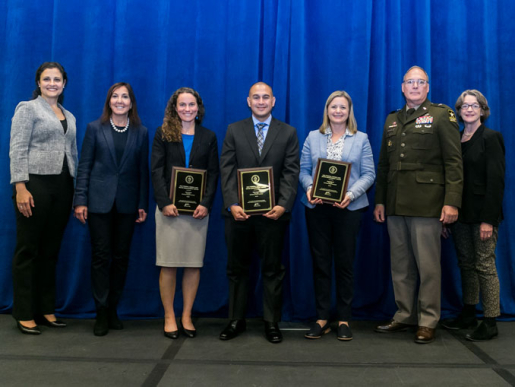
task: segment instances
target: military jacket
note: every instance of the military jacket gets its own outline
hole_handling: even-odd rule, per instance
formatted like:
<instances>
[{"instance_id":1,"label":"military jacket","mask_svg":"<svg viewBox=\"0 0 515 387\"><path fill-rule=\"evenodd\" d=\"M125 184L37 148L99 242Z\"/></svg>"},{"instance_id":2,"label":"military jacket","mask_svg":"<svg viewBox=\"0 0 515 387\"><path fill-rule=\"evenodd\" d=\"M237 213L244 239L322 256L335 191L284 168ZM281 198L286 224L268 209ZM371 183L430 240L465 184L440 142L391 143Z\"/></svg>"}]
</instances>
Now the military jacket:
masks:
<instances>
[{"instance_id":1,"label":"military jacket","mask_svg":"<svg viewBox=\"0 0 515 387\"><path fill-rule=\"evenodd\" d=\"M461 204L463 181L463 170L459 130L455 114L448 106L441 104L433 104L427 99L414 113L407 117L406 106L400 110L389 114L385 123L378 167L375 203L384 205L386 215L429 217L440 217L442 208L445 204L460 208Z\"/></svg>"}]
</instances>

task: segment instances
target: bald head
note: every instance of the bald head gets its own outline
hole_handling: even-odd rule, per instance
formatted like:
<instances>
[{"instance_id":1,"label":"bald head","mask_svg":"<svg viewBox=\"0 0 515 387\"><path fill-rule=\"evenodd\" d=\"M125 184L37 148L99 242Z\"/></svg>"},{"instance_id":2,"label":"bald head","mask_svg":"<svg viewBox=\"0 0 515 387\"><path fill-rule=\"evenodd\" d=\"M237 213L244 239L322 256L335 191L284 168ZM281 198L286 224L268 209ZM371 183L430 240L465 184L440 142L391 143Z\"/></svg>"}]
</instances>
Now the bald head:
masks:
<instances>
[{"instance_id":1,"label":"bald head","mask_svg":"<svg viewBox=\"0 0 515 387\"><path fill-rule=\"evenodd\" d=\"M272 88L267 84L263 82L257 82L250 88L249 95L247 99L248 103L254 117L262 122L266 120L270 115L272 110L275 105L275 98L273 94Z\"/></svg>"}]
</instances>

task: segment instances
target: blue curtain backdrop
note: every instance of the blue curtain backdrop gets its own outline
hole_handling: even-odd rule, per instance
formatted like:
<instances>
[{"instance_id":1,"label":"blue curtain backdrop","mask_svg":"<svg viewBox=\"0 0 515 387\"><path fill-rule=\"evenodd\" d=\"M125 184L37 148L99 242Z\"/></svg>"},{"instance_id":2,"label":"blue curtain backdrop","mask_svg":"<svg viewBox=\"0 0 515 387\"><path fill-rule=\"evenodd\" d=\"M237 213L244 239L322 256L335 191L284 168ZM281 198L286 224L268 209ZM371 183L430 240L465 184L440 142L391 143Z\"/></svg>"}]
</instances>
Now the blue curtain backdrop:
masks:
<instances>
[{"instance_id":1,"label":"blue curtain backdrop","mask_svg":"<svg viewBox=\"0 0 515 387\"><path fill-rule=\"evenodd\" d=\"M488 98L492 112L488 126L503 133L507 150L506 198L504 202L505 220L500 229L497 262L501 285L501 302L503 317L515 316L515 283L513 226L515 211L512 200L514 135L512 125L515 54L515 3L511 0L322 0L257 0L253 1L99 0L5 0L0 3L0 86L0 214L0 312L9 313L12 306L11 262L16 232L9 180L9 144L10 120L18 101L29 99L34 86L34 72L43 61L58 61L64 65L70 78L65 93L65 106L77 117L79 149L88 123L100 116L108 87L119 80L133 84L142 120L152 137L160 124L168 98L178 87L189 86L199 91L206 106L205 126L215 131L221 148L227 125L250 115L246 101L249 87L260 79L272 85L278 101L272 115L296 127L301 145L309 132L320 126L325 99L333 90L344 89L352 95L359 129L369 134L376 163L386 114L405 104L400 90L403 73L414 64L424 67L431 77L430 100L452 106L461 92L469 88L480 89ZM365 214L355 266L354 318L364 319L388 319L395 310L390 274L389 245L386 227L372 222L372 208ZM66 316L91 317L94 309L90 287L90 249L88 229L71 217L63 243L58 268L57 312ZM155 258L154 217L152 209L145 224L136 227L126 288L119 309L125 317L162 317ZM285 282L283 319L292 321L315 318L312 271L303 207L297 198L283 258L288 271ZM228 285L225 273L226 251L220 208L222 201L218 190L210 222L205 264L194 310L197 316L227 316ZM451 241L443 242L443 315L457 312L461 298L460 277ZM255 274L255 291L249 303L249 316L261 315L260 278ZM179 310L182 304L179 290L176 303ZM373 203L374 188L367 194Z\"/></svg>"}]
</instances>

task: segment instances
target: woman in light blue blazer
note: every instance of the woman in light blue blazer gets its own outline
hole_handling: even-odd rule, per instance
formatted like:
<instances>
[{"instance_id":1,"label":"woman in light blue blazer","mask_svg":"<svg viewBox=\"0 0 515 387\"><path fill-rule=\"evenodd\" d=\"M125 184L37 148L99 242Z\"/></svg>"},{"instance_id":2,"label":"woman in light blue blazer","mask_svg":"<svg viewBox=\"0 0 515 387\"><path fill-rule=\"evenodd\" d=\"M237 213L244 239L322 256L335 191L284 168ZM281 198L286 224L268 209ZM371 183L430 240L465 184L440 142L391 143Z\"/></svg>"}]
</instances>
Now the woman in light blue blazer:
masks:
<instances>
[{"instance_id":1,"label":"woman in light blue blazer","mask_svg":"<svg viewBox=\"0 0 515 387\"><path fill-rule=\"evenodd\" d=\"M366 192L372 185L375 179L374 161L368 137L365 133L357 131L357 125L354 115L351 97L344 91L335 91L328 98L325 105L323 122L318 130L310 132L304 144L301 157L300 181L305 193L301 200L306 207L305 212L313 264L317 319L305 337L309 339L317 339L330 331L332 262L334 258L336 285L336 299L338 326L337 339L345 341L352 340L352 334L348 323L351 317L351 305L353 294L353 263L355 255L357 238L363 212L369 204ZM311 195L316 167L320 158L348 162L352 164L347 191L341 203L324 204L321 199L313 199Z\"/></svg>"},{"instance_id":2,"label":"woman in light blue blazer","mask_svg":"<svg viewBox=\"0 0 515 387\"><path fill-rule=\"evenodd\" d=\"M135 224L144 222L148 212L149 171L148 166L148 134L138 115L136 99L132 88L129 83L119 82L109 88L102 116L97 120L88 124L82 147L74 201L75 215L82 223L88 222L91 238L92 252L91 280L97 315L93 331L96 336L105 336L110 329L123 329L123 325L118 317L117 308L124 286L129 263L130 247Z\"/></svg>"},{"instance_id":3,"label":"woman in light blue blazer","mask_svg":"<svg viewBox=\"0 0 515 387\"><path fill-rule=\"evenodd\" d=\"M17 226L16 246L13 261L13 316L17 321L18 328L22 333L38 335L42 332L37 324L57 328L64 328L67 324L55 318L55 280L56 266L62 238L70 215L73 195L73 181L77 164L76 122L75 117L61 105L63 98L63 91L67 82L67 75L63 67L57 62L45 62L36 71L36 88L33 93L33 100L18 103L12 120L10 146L10 167Z\"/></svg>"}]
</instances>

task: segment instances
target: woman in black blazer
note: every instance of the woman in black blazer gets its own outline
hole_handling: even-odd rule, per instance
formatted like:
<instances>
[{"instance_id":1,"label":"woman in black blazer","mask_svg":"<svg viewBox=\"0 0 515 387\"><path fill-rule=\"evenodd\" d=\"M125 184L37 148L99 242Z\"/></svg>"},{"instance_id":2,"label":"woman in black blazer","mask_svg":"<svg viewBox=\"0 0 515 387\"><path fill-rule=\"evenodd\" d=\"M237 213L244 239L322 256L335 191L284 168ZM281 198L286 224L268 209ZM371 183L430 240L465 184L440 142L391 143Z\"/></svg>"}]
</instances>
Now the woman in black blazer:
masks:
<instances>
[{"instance_id":1,"label":"woman in black blazer","mask_svg":"<svg viewBox=\"0 0 515 387\"><path fill-rule=\"evenodd\" d=\"M182 286L183 295L182 330L187 337L193 338L197 333L190 318L200 279L200 269L203 265L209 215L216 190L219 171L217 139L214 133L200 125L204 115L204 106L201 98L195 90L183 87L177 90L168 101L162 126L157 129L152 146L151 165L151 173L156 203L156 265L161 267L159 282L161 297L165 312L164 336L174 339L178 338L179 331L174 312L174 302L177 267L184 267ZM206 189L202 200L191 214L180 214L170 198L170 189L173 166L207 170Z\"/></svg>"},{"instance_id":2,"label":"woman in black blazer","mask_svg":"<svg viewBox=\"0 0 515 387\"><path fill-rule=\"evenodd\" d=\"M465 337L472 341L482 341L489 340L498 335L495 318L500 315L499 281L495 264L495 251L498 235L498 227L503 218L502 209L505 169L505 150L503 138L500 133L485 127L483 123L491 115L488 103L482 93L476 90L466 90L459 97L455 106L458 117L464 124L464 129L461 135L462 152L464 172L464 182L462 204L458 220L451 228L461 272L464 308L457 318L443 322L443 326L448 329L476 329ZM484 312L484 318L481 324L477 326L475 306L479 301L480 293Z\"/></svg>"},{"instance_id":3,"label":"woman in black blazer","mask_svg":"<svg viewBox=\"0 0 515 387\"><path fill-rule=\"evenodd\" d=\"M75 216L84 224L88 219L92 248L92 264L91 275L93 295L95 301L97 314L94 330L96 336L106 335L109 329L123 329L123 325L117 314L117 307L124 285L129 262L130 246L135 224L145 222L148 210L148 134L138 115L135 96L130 84L123 82L112 85L108 92L102 116L98 120L88 124L84 140L78 169L76 189L74 200Z\"/></svg>"}]
</instances>

